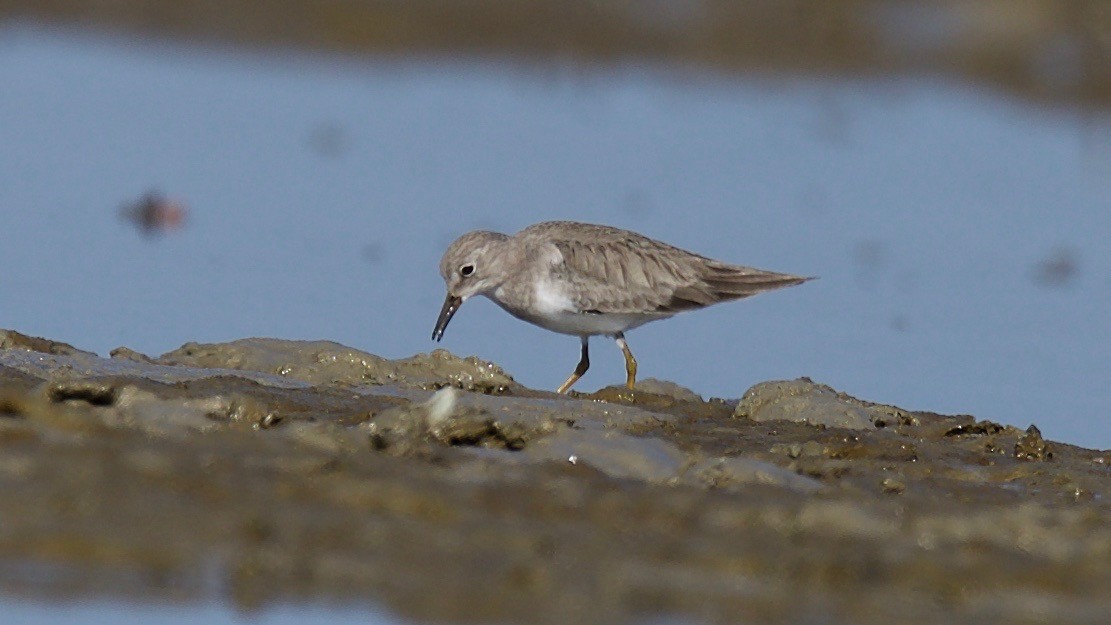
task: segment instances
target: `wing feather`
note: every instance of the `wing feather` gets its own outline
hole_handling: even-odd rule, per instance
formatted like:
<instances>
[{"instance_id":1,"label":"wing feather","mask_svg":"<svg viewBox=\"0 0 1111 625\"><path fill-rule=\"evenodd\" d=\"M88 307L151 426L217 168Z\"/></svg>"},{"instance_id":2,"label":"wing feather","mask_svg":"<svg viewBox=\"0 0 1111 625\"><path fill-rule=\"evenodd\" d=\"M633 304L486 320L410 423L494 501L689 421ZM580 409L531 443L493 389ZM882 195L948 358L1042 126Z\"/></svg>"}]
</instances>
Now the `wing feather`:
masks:
<instances>
[{"instance_id":1,"label":"wing feather","mask_svg":"<svg viewBox=\"0 0 1111 625\"><path fill-rule=\"evenodd\" d=\"M518 235L534 246L552 245L563 259L550 267L554 277L570 282L572 303L581 311L620 314L653 312L666 315L707 306L718 302L747 297L765 291L802 283L809 278L729 264L707 258L629 231L603 226L570 222L548 222L527 228Z\"/></svg>"}]
</instances>

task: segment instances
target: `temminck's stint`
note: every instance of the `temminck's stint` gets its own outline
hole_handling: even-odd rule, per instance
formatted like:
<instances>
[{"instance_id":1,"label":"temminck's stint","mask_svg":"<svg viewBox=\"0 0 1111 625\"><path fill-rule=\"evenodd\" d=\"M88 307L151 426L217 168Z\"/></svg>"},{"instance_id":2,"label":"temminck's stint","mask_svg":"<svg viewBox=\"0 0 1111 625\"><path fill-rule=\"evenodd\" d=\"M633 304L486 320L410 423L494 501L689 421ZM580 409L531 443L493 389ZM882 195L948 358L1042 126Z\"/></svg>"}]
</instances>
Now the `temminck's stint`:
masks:
<instances>
[{"instance_id":1,"label":"temminck's stint","mask_svg":"<svg viewBox=\"0 0 1111 625\"><path fill-rule=\"evenodd\" d=\"M574 371L556 392L565 393L589 368L588 341L593 334L613 337L625 356L628 389L633 389L638 365L625 340L624 332L646 323L710 305L800 283L809 278L729 264L695 254L627 230L578 222L557 221L533 225L512 236L488 231L475 231L462 235L449 246L440 263L440 272L447 286L447 295L431 337L438 342L453 315L467 298L482 294L516 317L552 331L581 337L581 358Z\"/></svg>"}]
</instances>

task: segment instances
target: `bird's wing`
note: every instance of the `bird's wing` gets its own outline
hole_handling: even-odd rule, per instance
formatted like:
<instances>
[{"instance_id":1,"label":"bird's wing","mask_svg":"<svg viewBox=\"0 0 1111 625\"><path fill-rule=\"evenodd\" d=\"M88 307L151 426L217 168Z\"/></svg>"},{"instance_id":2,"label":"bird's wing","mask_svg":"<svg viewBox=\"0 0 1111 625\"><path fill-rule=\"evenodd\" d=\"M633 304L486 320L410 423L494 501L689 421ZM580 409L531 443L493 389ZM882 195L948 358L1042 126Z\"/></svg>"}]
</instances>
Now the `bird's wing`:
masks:
<instances>
[{"instance_id":1,"label":"bird's wing","mask_svg":"<svg viewBox=\"0 0 1111 625\"><path fill-rule=\"evenodd\" d=\"M700 288L698 272L690 265L672 261L674 254L683 252L647 238L637 236L611 239L594 237L591 241L571 238L551 241L562 257L562 262L552 267L553 274L573 285L570 295L576 307L583 311L614 314L656 312L667 314L705 305L717 300Z\"/></svg>"},{"instance_id":2,"label":"bird's wing","mask_svg":"<svg viewBox=\"0 0 1111 625\"><path fill-rule=\"evenodd\" d=\"M725 263L704 257L630 231L610 227L568 222L551 222L530 227L518 235L531 240L532 245L553 245L561 260L549 268L555 277L574 286L568 294L576 308L582 311L614 314L651 312L669 314L703 307L722 301L744 298L765 291L801 283L808 278Z\"/></svg>"}]
</instances>

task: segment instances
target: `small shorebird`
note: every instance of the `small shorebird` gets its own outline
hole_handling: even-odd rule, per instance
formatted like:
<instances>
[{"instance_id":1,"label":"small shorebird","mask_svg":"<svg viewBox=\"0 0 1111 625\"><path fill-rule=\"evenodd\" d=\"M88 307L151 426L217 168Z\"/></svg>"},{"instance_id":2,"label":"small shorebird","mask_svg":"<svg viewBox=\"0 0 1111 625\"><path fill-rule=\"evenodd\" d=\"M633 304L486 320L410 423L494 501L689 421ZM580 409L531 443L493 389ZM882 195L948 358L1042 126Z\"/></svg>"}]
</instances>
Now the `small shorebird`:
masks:
<instances>
[{"instance_id":1,"label":"small shorebird","mask_svg":"<svg viewBox=\"0 0 1111 625\"><path fill-rule=\"evenodd\" d=\"M649 322L670 317L678 313L805 282L808 278L725 263L695 254L627 230L584 223L561 221L535 224L512 236L490 231L475 231L462 235L448 247L439 265L448 292L433 332L432 340L440 341L449 322L464 301L475 295L487 296L513 316L552 331L581 337L581 358L573 372L556 391L564 394L589 368L588 343L590 335L612 336L625 356L628 389L633 389L638 365L625 340L624 332Z\"/></svg>"}]
</instances>

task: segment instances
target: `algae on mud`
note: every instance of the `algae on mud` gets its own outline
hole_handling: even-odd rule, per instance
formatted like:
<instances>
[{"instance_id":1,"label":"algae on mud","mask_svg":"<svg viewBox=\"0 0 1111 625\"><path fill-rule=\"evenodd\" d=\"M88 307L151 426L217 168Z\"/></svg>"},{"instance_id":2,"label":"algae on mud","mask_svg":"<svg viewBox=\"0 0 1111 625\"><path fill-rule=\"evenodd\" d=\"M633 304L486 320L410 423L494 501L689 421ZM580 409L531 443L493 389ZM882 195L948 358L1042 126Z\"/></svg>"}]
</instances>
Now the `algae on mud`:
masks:
<instances>
[{"instance_id":1,"label":"algae on mud","mask_svg":"<svg viewBox=\"0 0 1111 625\"><path fill-rule=\"evenodd\" d=\"M770 621L879 622L1101 622L1111 610L1110 454L1044 440L1037 431L862 402L806 380L758 384L739 402L708 401L660 383L629 394L618 388L567 398L522 388L494 365L441 352L393 362L331 343L252 339L212 345L190 345L157 359L118 349L109 360L55 342L4 332L0 345L0 586L6 593L76 596L132 596L156 600L229 596L244 608L274 602L383 602L405 616L448 622L630 622L661 613L704 622Z\"/></svg>"}]
</instances>

